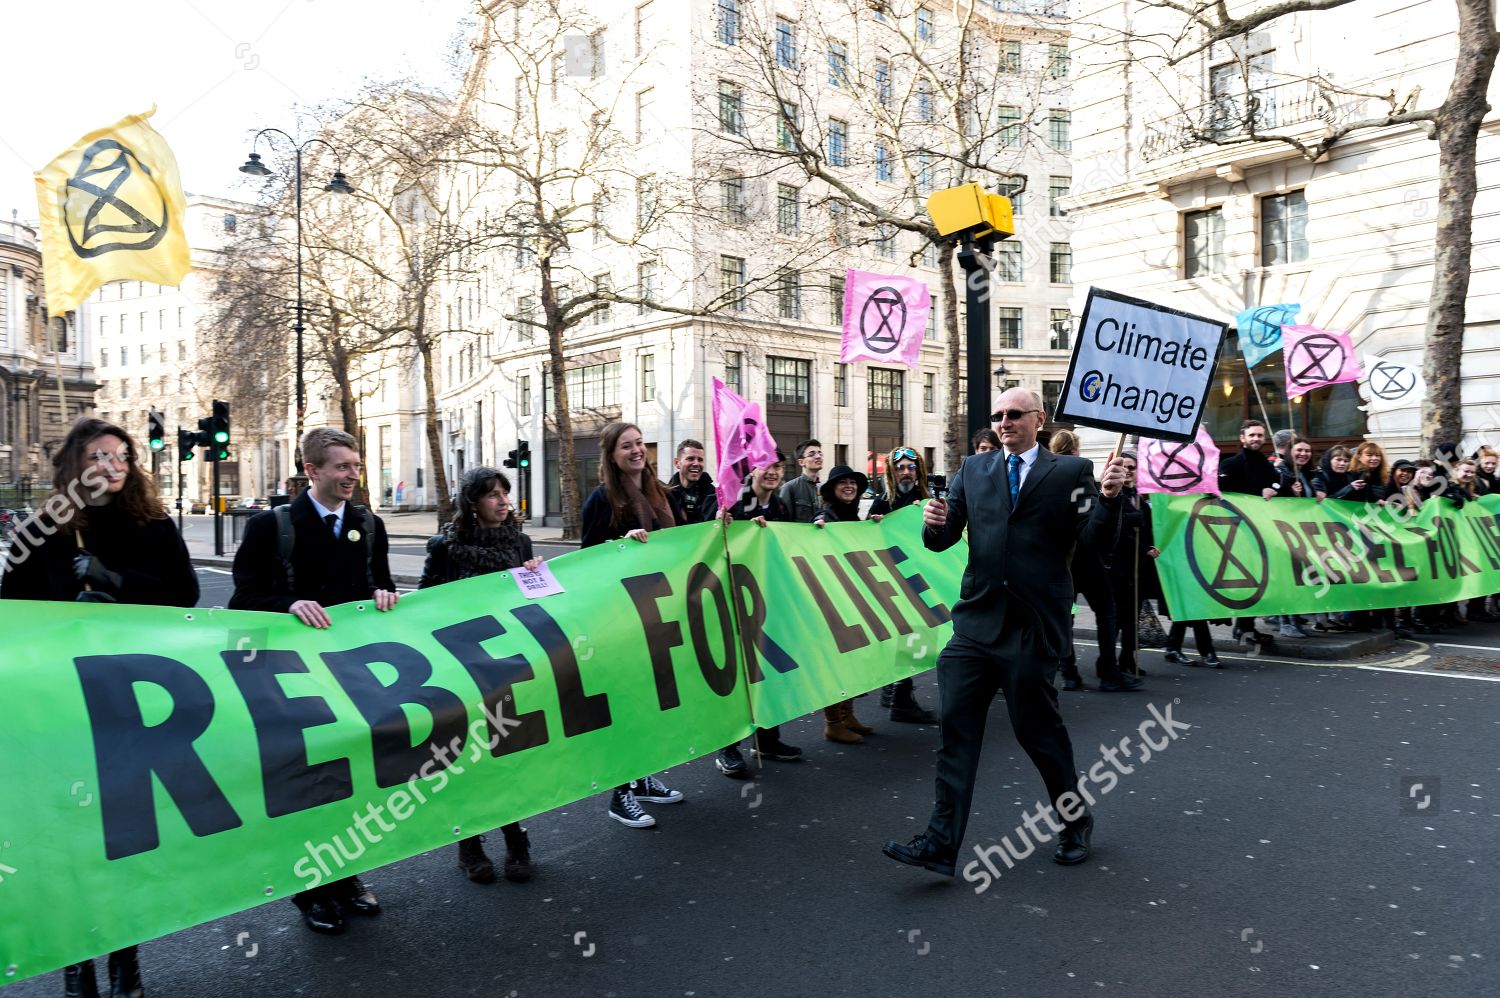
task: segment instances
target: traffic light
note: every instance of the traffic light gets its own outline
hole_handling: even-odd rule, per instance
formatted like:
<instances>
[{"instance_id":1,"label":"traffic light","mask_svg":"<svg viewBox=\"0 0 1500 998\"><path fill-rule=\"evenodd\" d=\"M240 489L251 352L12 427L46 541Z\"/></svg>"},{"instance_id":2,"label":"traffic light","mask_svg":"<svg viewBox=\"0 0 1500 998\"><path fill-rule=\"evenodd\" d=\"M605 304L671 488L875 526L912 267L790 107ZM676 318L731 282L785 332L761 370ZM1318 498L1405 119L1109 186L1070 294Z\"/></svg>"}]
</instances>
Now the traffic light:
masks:
<instances>
[{"instance_id":1,"label":"traffic light","mask_svg":"<svg viewBox=\"0 0 1500 998\"><path fill-rule=\"evenodd\" d=\"M519 460L520 450L513 449L508 452L508 456L503 462L504 467L509 468L515 468L519 467Z\"/></svg>"},{"instance_id":2,"label":"traffic light","mask_svg":"<svg viewBox=\"0 0 1500 998\"><path fill-rule=\"evenodd\" d=\"M529 442L525 440L518 440L517 463L517 467L523 470L528 469L531 462L531 458L529 446Z\"/></svg>"},{"instance_id":3,"label":"traffic light","mask_svg":"<svg viewBox=\"0 0 1500 998\"><path fill-rule=\"evenodd\" d=\"M150 450L154 452L163 450L166 445L165 419L163 414L153 409L148 413L148 445Z\"/></svg>"},{"instance_id":4,"label":"traffic light","mask_svg":"<svg viewBox=\"0 0 1500 998\"><path fill-rule=\"evenodd\" d=\"M210 459L217 461L229 460L230 433L229 403L215 399L212 404L212 415L209 420L209 434L205 441L210 450Z\"/></svg>"},{"instance_id":5,"label":"traffic light","mask_svg":"<svg viewBox=\"0 0 1500 998\"><path fill-rule=\"evenodd\" d=\"M191 461L194 457L195 448L199 445L199 435L189 430L178 428L179 462Z\"/></svg>"}]
</instances>

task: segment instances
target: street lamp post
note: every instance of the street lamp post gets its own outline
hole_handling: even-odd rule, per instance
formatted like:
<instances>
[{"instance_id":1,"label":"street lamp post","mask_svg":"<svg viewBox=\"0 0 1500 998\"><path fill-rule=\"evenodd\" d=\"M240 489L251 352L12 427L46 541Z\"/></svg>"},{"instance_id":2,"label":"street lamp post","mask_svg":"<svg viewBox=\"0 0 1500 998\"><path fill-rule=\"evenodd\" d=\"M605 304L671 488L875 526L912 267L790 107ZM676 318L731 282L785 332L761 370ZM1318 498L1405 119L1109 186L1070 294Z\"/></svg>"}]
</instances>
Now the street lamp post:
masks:
<instances>
[{"instance_id":1,"label":"street lamp post","mask_svg":"<svg viewBox=\"0 0 1500 998\"><path fill-rule=\"evenodd\" d=\"M321 143L335 155L336 168L329 183L322 188L326 191L341 194L353 194L353 189L342 171L340 154L332 144L321 138L315 137L299 144L291 135L277 128L265 128L256 133L248 159L239 169L242 173L261 177L270 176L274 173L261 162L260 156L254 150L262 136L280 135L291 144L295 152L294 169L296 243L296 293L294 330L296 338L295 383L296 398L294 452L294 474L288 477L289 492L294 495L307 486L300 447L306 409L304 359L303 242L302 234L303 154L308 147Z\"/></svg>"}]
</instances>

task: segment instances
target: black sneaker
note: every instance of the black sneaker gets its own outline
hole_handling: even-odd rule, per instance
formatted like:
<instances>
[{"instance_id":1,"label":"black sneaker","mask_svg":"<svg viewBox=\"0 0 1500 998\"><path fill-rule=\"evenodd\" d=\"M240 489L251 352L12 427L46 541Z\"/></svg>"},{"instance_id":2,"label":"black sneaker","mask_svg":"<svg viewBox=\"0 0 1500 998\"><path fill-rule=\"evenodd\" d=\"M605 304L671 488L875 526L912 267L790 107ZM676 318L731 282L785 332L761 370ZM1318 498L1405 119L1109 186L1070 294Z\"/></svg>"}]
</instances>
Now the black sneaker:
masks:
<instances>
[{"instance_id":1,"label":"black sneaker","mask_svg":"<svg viewBox=\"0 0 1500 998\"><path fill-rule=\"evenodd\" d=\"M1173 664L1185 666L1192 666L1198 664L1186 656L1179 650L1174 650L1165 651L1163 656L1164 660Z\"/></svg>"},{"instance_id":2,"label":"black sneaker","mask_svg":"<svg viewBox=\"0 0 1500 998\"><path fill-rule=\"evenodd\" d=\"M749 769L737 745L733 745L720 750L715 759L715 764L719 771L728 777L735 779L745 779L750 776Z\"/></svg>"},{"instance_id":3,"label":"black sneaker","mask_svg":"<svg viewBox=\"0 0 1500 998\"><path fill-rule=\"evenodd\" d=\"M1224 669L1223 664L1215 653L1207 653L1203 659L1203 665L1215 669Z\"/></svg>"},{"instance_id":4,"label":"black sneaker","mask_svg":"<svg viewBox=\"0 0 1500 998\"><path fill-rule=\"evenodd\" d=\"M637 828L652 827L655 823L654 818L643 811L634 793L629 790L621 790L617 788L612 793L608 813L611 818L629 827Z\"/></svg>"},{"instance_id":5,"label":"black sneaker","mask_svg":"<svg viewBox=\"0 0 1500 998\"><path fill-rule=\"evenodd\" d=\"M782 741L777 737L772 737L763 734L756 736L754 753L759 759L786 762L801 761L802 751L799 747L792 746Z\"/></svg>"},{"instance_id":6,"label":"black sneaker","mask_svg":"<svg viewBox=\"0 0 1500 998\"><path fill-rule=\"evenodd\" d=\"M681 802L684 798L682 792L667 787L658 779L653 774L641 780L632 783L632 791L637 799L645 802L665 804L673 804Z\"/></svg>"}]
</instances>

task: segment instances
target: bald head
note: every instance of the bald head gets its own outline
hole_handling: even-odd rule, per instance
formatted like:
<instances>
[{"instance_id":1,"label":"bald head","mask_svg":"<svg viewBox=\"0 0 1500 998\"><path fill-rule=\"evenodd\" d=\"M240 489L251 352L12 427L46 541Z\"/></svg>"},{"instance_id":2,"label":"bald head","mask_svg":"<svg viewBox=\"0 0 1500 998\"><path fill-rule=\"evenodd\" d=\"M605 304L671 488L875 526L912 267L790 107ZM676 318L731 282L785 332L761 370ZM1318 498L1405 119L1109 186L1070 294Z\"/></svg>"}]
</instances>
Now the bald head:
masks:
<instances>
[{"instance_id":1,"label":"bald head","mask_svg":"<svg viewBox=\"0 0 1500 998\"><path fill-rule=\"evenodd\" d=\"M993 417L993 428L1000 438L1003 447L1008 453L1019 454L1031 449L1036 443L1038 433L1045 418L1039 393L1029 389L1017 387L1008 389L999 397ZM1011 418L1010 413L1018 413L1017 418Z\"/></svg>"}]
</instances>

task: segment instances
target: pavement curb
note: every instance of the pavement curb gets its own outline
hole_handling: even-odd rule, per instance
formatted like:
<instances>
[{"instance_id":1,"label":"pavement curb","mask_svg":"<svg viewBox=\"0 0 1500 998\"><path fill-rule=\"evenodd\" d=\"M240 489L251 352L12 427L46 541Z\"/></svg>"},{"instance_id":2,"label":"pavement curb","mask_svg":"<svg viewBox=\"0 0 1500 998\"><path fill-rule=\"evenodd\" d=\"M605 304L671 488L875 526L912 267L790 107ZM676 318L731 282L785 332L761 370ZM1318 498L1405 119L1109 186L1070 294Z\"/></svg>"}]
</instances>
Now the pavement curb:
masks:
<instances>
[{"instance_id":1,"label":"pavement curb","mask_svg":"<svg viewBox=\"0 0 1500 998\"><path fill-rule=\"evenodd\" d=\"M191 556L190 561L194 566L227 570L232 568L233 558L229 556ZM415 588L420 580L420 575L414 575L392 574L393 581L399 586L409 588Z\"/></svg>"},{"instance_id":2,"label":"pavement curb","mask_svg":"<svg viewBox=\"0 0 1500 998\"><path fill-rule=\"evenodd\" d=\"M1342 638L1312 637L1305 639L1277 639L1272 647L1262 653L1270 657L1305 659L1315 661L1335 661L1378 654L1394 647L1396 642L1394 635L1386 630L1351 635ZM1098 641L1097 628L1074 627L1074 637ZM1216 645L1221 649L1243 650L1241 645L1215 634ZM1188 634L1188 646L1191 647L1191 633Z\"/></svg>"}]
</instances>

